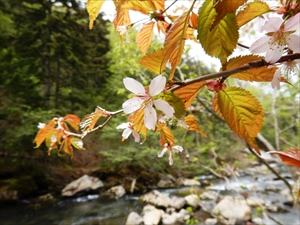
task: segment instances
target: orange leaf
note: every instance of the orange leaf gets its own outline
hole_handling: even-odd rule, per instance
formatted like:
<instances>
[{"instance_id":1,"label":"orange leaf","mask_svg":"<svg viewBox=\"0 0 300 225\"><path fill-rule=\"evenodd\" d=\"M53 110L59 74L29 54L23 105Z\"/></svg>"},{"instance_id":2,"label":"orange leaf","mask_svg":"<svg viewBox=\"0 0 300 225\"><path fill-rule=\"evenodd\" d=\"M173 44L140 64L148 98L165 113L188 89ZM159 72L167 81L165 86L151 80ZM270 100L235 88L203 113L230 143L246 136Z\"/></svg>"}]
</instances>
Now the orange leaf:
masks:
<instances>
[{"instance_id":1,"label":"orange leaf","mask_svg":"<svg viewBox=\"0 0 300 225\"><path fill-rule=\"evenodd\" d=\"M128 9L122 8L122 4L123 5L128 1L126 0L113 0L114 3L116 8L116 12L117 12L115 17L113 21L114 27L117 30L118 27L121 26L129 26L131 23L129 15L129 13ZM123 44L122 39L120 35L120 39Z\"/></svg>"},{"instance_id":2,"label":"orange leaf","mask_svg":"<svg viewBox=\"0 0 300 225\"><path fill-rule=\"evenodd\" d=\"M216 102L223 117L229 126L231 130L235 132L239 136L247 141L251 147L253 147L259 155L260 153L259 149L255 141L255 138L261 129L263 122L264 113L262 107L255 97L250 94L250 92L238 87L228 87L227 89L219 91L216 95Z\"/></svg>"},{"instance_id":3,"label":"orange leaf","mask_svg":"<svg viewBox=\"0 0 300 225\"><path fill-rule=\"evenodd\" d=\"M236 78L241 80L261 82L268 82L272 80L275 72L277 69L276 67L270 68L266 67L268 66L262 66L264 67L250 69L245 71L239 72L229 77L232 78ZM250 62L260 60L264 58L264 57L253 55L247 55L245 56L241 56L233 58L230 59L224 66L223 70L227 70L236 68L243 65L247 64Z\"/></svg>"},{"instance_id":4,"label":"orange leaf","mask_svg":"<svg viewBox=\"0 0 300 225\"><path fill-rule=\"evenodd\" d=\"M64 119L67 120L71 120L78 124L80 123L80 118L75 115L71 114L69 114L65 116Z\"/></svg>"},{"instance_id":5,"label":"orange leaf","mask_svg":"<svg viewBox=\"0 0 300 225\"><path fill-rule=\"evenodd\" d=\"M139 133L142 134L146 139L147 128L145 127L144 120L144 107L141 108L137 111L135 111L131 119L132 120L132 124L134 129L135 130Z\"/></svg>"},{"instance_id":6,"label":"orange leaf","mask_svg":"<svg viewBox=\"0 0 300 225\"><path fill-rule=\"evenodd\" d=\"M269 5L267 3L259 1L255 1L257 2L251 2L247 4L245 8L241 11L238 12L237 17L236 16L238 26L240 27L247 23L253 19L265 13L270 11Z\"/></svg>"},{"instance_id":7,"label":"orange leaf","mask_svg":"<svg viewBox=\"0 0 300 225\"><path fill-rule=\"evenodd\" d=\"M138 46L141 50L143 55L145 55L150 44L152 39L153 29L155 22L152 21L152 22L147 23L141 30L137 35L136 40L136 42Z\"/></svg>"},{"instance_id":8,"label":"orange leaf","mask_svg":"<svg viewBox=\"0 0 300 225\"><path fill-rule=\"evenodd\" d=\"M64 152L68 154L73 155L73 147L71 145L70 138L72 137L67 137L69 138L64 139L64 141L63 141L59 150L59 151L63 150Z\"/></svg>"},{"instance_id":9,"label":"orange leaf","mask_svg":"<svg viewBox=\"0 0 300 225\"><path fill-rule=\"evenodd\" d=\"M174 91L174 93L180 97L185 104L185 108L188 109L188 108L192 103L193 101L196 97L200 90L206 83L205 81L201 81L203 82L199 82L191 84L187 86L182 87Z\"/></svg>"},{"instance_id":10,"label":"orange leaf","mask_svg":"<svg viewBox=\"0 0 300 225\"><path fill-rule=\"evenodd\" d=\"M145 1L126 1L125 4L122 5L122 8L124 8L140 12L143 14L144 14L148 15L150 11L159 11L159 10L163 11L164 9L164 0L149 0Z\"/></svg>"},{"instance_id":11,"label":"orange leaf","mask_svg":"<svg viewBox=\"0 0 300 225\"><path fill-rule=\"evenodd\" d=\"M93 129L96 124L98 120L103 114L103 113L100 109L96 108L94 112L90 114L89 114L86 116L85 117L80 124L80 126L81 130L89 132Z\"/></svg>"},{"instance_id":12,"label":"orange leaf","mask_svg":"<svg viewBox=\"0 0 300 225\"><path fill-rule=\"evenodd\" d=\"M86 4L87 9L89 16L90 19L89 28L92 29L93 25L94 22L97 17L102 6L105 1L103 0L88 0Z\"/></svg>"},{"instance_id":13,"label":"orange leaf","mask_svg":"<svg viewBox=\"0 0 300 225\"><path fill-rule=\"evenodd\" d=\"M149 54L143 56L139 62L141 65L153 72L157 74L161 74L165 67L168 60L168 50L165 46L165 48L159 49L159 50Z\"/></svg>"},{"instance_id":14,"label":"orange leaf","mask_svg":"<svg viewBox=\"0 0 300 225\"><path fill-rule=\"evenodd\" d=\"M198 15L193 12L192 11L190 18L190 22L189 23L192 28L197 29L198 27Z\"/></svg>"},{"instance_id":15,"label":"orange leaf","mask_svg":"<svg viewBox=\"0 0 300 225\"><path fill-rule=\"evenodd\" d=\"M185 123L189 126L188 130L194 130L201 134L203 137L207 138L207 136L200 128L195 117L191 114L189 114L185 119Z\"/></svg>"},{"instance_id":16,"label":"orange leaf","mask_svg":"<svg viewBox=\"0 0 300 225\"><path fill-rule=\"evenodd\" d=\"M55 131L54 125L55 127L56 123L54 120L50 120L52 121L49 121L47 125L43 128L39 130L33 142L34 143L36 143L36 147L34 148L38 148L46 138L49 134L50 132Z\"/></svg>"},{"instance_id":17,"label":"orange leaf","mask_svg":"<svg viewBox=\"0 0 300 225\"><path fill-rule=\"evenodd\" d=\"M160 130L160 142L163 149L166 143L167 143L171 146L173 146L175 142L174 141L174 136L172 132L166 125L167 124L164 124L157 129Z\"/></svg>"},{"instance_id":18,"label":"orange leaf","mask_svg":"<svg viewBox=\"0 0 300 225\"><path fill-rule=\"evenodd\" d=\"M247 0L218 0L220 1L216 1L216 3L214 6L215 10L216 8L217 16L212 26L211 25L211 30L213 30L213 28L227 15L225 14L235 13L235 12L238 8L239 7L244 4Z\"/></svg>"},{"instance_id":19,"label":"orange leaf","mask_svg":"<svg viewBox=\"0 0 300 225\"><path fill-rule=\"evenodd\" d=\"M291 165L295 167L300 168L300 149L292 148L293 149L289 149L283 152L275 151L271 151L268 153L273 154L277 154L282 160L285 164Z\"/></svg>"},{"instance_id":20,"label":"orange leaf","mask_svg":"<svg viewBox=\"0 0 300 225\"><path fill-rule=\"evenodd\" d=\"M196 37L194 31L196 30L194 28L188 27L185 36L186 34L185 38L188 39L192 40L198 43L198 41Z\"/></svg>"}]
</instances>

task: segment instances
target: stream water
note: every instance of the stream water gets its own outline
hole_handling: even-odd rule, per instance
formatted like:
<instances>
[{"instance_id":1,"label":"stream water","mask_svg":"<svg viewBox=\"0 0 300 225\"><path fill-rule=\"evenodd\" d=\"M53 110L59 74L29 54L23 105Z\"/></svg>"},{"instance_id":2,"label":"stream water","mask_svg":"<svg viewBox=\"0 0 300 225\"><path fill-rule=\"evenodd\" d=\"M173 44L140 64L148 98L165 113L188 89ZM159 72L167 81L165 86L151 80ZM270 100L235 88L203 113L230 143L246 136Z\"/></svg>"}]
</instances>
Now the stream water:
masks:
<instances>
[{"instance_id":1,"label":"stream water","mask_svg":"<svg viewBox=\"0 0 300 225\"><path fill-rule=\"evenodd\" d=\"M129 195L117 200L113 199L101 198L97 195L89 195L72 199L66 199L56 203L48 207L36 208L29 204L24 203L11 207L0 207L0 224L5 225L55 225L121 225L125 224L126 218L131 211L141 212L143 206L137 202L138 195ZM300 225L300 215L299 208L295 208L282 204L286 199L284 195L281 195L276 192L268 191L264 191L266 187L271 185L280 190L287 188L282 181L274 180L274 175L260 175L254 176L244 175L236 180L230 180L230 187L226 186L225 180L213 180L214 185L209 188L218 192L223 195L237 195L239 191L245 190L249 191L251 197L261 199L265 201L266 205L276 205L287 211L283 213L269 213L274 217L280 221L285 225ZM265 225L274 225L278 224L266 217L262 219ZM168 195L179 189L165 189L160 191ZM200 179L208 179L208 177L199 176ZM254 187L255 191L251 191Z\"/></svg>"}]
</instances>

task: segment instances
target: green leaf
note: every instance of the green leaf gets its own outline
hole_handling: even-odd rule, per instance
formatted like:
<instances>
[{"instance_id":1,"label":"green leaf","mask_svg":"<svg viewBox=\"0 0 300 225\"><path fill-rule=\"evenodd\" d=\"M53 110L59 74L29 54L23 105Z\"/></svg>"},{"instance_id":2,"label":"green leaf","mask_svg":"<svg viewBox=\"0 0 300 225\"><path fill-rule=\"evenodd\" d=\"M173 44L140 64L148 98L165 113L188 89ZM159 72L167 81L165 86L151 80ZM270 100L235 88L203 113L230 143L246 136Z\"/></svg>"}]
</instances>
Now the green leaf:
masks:
<instances>
[{"instance_id":1,"label":"green leaf","mask_svg":"<svg viewBox=\"0 0 300 225\"><path fill-rule=\"evenodd\" d=\"M262 126L264 117L264 113L261 105L254 96L252 96L250 92L238 87L230 87L217 93L216 98L216 103L220 112L232 131L233 131L239 136L244 139L256 150L259 155L260 153L259 149L255 141L255 138L260 131Z\"/></svg>"},{"instance_id":2,"label":"green leaf","mask_svg":"<svg viewBox=\"0 0 300 225\"><path fill-rule=\"evenodd\" d=\"M215 19L217 15L217 13L213 6L213 1L207 0L200 9L198 17L198 38L204 49L206 53L221 60L222 64L225 63L229 55L231 55L237 44L239 36L235 13L231 13L226 15L219 23L214 26L213 30L211 30L211 26Z\"/></svg>"},{"instance_id":3,"label":"green leaf","mask_svg":"<svg viewBox=\"0 0 300 225\"><path fill-rule=\"evenodd\" d=\"M161 98L167 102L174 108L175 112L174 114L177 119L181 119L185 114L185 105L181 98L177 95L170 91L168 91L164 94L160 95Z\"/></svg>"}]
</instances>

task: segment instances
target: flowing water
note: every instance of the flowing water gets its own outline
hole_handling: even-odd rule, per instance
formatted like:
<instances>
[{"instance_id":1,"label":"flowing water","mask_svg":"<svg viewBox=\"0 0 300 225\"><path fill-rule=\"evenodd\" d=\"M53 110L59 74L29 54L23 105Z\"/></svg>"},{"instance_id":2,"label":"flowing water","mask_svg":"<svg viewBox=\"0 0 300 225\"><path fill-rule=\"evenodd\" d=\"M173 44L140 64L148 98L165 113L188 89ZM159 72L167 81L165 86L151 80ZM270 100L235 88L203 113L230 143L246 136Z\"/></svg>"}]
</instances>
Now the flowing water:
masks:
<instances>
[{"instance_id":1,"label":"flowing water","mask_svg":"<svg viewBox=\"0 0 300 225\"><path fill-rule=\"evenodd\" d=\"M143 206L137 202L138 196L134 195L129 195L117 200L113 199L101 198L97 195L89 195L72 199L66 199L56 203L48 207L36 208L31 204L21 203L17 206L9 207L5 207L1 206L0 211L0 225L6 225L75 225L120 225L124 224L128 215L132 211L141 212ZM214 185L209 188L224 195L228 194L232 195L236 195L241 191L248 191L251 197L259 198L265 201L266 205L276 205L288 211L284 213L269 213L274 217L280 221L285 225L300 225L300 215L299 208L294 208L284 205L285 196L278 194L277 192L263 191L267 185L272 185L281 190L286 188L282 181L274 180L274 175L259 175L255 177L244 175L236 180L234 179L230 181L229 188L224 180L213 180ZM265 217L263 221L267 225L275 225L275 222ZM175 189L159 190L166 194L171 194ZM209 177L199 176L199 179L208 179ZM257 191L251 191L254 187Z\"/></svg>"}]
</instances>

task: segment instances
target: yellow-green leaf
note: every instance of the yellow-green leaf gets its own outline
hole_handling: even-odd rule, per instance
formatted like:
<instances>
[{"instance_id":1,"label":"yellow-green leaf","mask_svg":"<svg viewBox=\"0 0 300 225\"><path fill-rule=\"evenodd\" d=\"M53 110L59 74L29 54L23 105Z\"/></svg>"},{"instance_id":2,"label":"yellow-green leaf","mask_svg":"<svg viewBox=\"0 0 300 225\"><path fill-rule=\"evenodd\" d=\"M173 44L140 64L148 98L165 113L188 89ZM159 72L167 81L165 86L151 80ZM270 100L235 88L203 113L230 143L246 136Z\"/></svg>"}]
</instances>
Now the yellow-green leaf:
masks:
<instances>
[{"instance_id":1,"label":"yellow-green leaf","mask_svg":"<svg viewBox=\"0 0 300 225\"><path fill-rule=\"evenodd\" d=\"M159 10L163 11L164 9L164 4L165 0L149 0L145 1L126 1L122 6L122 8L124 8L140 12L143 14L144 14L148 15L150 11L159 11Z\"/></svg>"},{"instance_id":2,"label":"yellow-green leaf","mask_svg":"<svg viewBox=\"0 0 300 225\"><path fill-rule=\"evenodd\" d=\"M76 149L81 150L85 150L85 148L83 148L83 143L82 139L74 137L70 138L71 145L72 144Z\"/></svg>"},{"instance_id":3,"label":"yellow-green leaf","mask_svg":"<svg viewBox=\"0 0 300 225\"><path fill-rule=\"evenodd\" d=\"M152 39L153 29L155 23L152 21L148 23L141 29L141 31L137 34L136 41L136 42L138 46L142 52L143 55L145 55L147 51Z\"/></svg>"},{"instance_id":4,"label":"yellow-green leaf","mask_svg":"<svg viewBox=\"0 0 300 225\"><path fill-rule=\"evenodd\" d=\"M242 80L250 81L263 82L268 82L272 80L273 76L277 69L276 67L270 68L266 67L268 66L262 66L264 67L250 69L245 71L239 72L229 77L232 78L236 78ZM235 58L231 58L226 64L222 70L226 69L227 70L236 68L242 66L251 62L263 59L264 57L253 55L248 55L244 56L240 56Z\"/></svg>"},{"instance_id":5,"label":"yellow-green leaf","mask_svg":"<svg viewBox=\"0 0 300 225\"><path fill-rule=\"evenodd\" d=\"M263 123L264 113L261 105L255 97L251 95L251 93L241 88L237 87L228 87L228 88L217 93L216 100L220 111L223 117L231 129L239 136L244 139L256 150L259 155L260 153L259 149L255 141L255 138L261 129Z\"/></svg>"},{"instance_id":6,"label":"yellow-green leaf","mask_svg":"<svg viewBox=\"0 0 300 225\"><path fill-rule=\"evenodd\" d=\"M206 53L221 60L222 64L225 63L229 55L231 55L237 44L238 38L239 37L238 30L239 29L236 22L236 18L235 13L227 14L211 31L211 26L215 19L217 15L217 13L213 6L213 1L209 0L206 0L202 7L200 8L198 18L198 38L202 46Z\"/></svg>"},{"instance_id":7,"label":"yellow-green leaf","mask_svg":"<svg viewBox=\"0 0 300 225\"><path fill-rule=\"evenodd\" d=\"M191 84L187 86L184 86L174 91L174 93L180 97L185 104L185 108L188 109L188 108L192 103L193 101L196 97L200 90L206 83L205 81L201 81L203 82L199 82Z\"/></svg>"},{"instance_id":8,"label":"yellow-green leaf","mask_svg":"<svg viewBox=\"0 0 300 225\"><path fill-rule=\"evenodd\" d=\"M206 138L207 136L200 128L195 117L191 114L190 114L185 118L185 122L188 126L188 130L194 130L196 131L204 137Z\"/></svg>"},{"instance_id":9,"label":"yellow-green leaf","mask_svg":"<svg viewBox=\"0 0 300 225\"><path fill-rule=\"evenodd\" d=\"M87 9L89 16L90 19L89 28L92 29L93 25L94 22L97 17L102 6L105 1L103 0L88 0L86 4L87 4Z\"/></svg>"},{"instance_id":10,"label":"yellow-green leaf","mask_svg":"<svg viewBox=\"0 0 300 225\"><path fill-rule=\"evenodd\" d=\"M174 115L177 119L181 119L185 114L185 112L186 112L184 103L181 98L177 95L170 91L168 91L165 93L160 95L161 98L167 102L173 107L175 111Z\"/></svg>"},{"instance_id":11,"label":"yellow-green leaf","mask_svg":"<svg viewBox=\"0 0 300 225\"><path fill-rule=\"evenodd\" d=\"M247 4L247 5L243 10L238 12L237 17L237 22L239 28L253 19L265 13L270 11L269 5L267 3L259 1L254 1L256 2L251 2Z\"/></svg>"}]
</instances>

